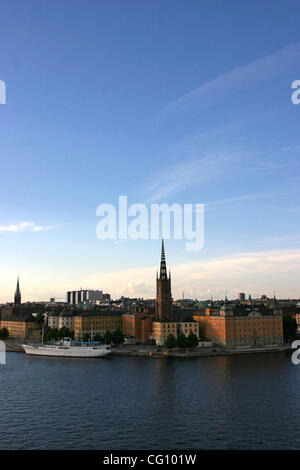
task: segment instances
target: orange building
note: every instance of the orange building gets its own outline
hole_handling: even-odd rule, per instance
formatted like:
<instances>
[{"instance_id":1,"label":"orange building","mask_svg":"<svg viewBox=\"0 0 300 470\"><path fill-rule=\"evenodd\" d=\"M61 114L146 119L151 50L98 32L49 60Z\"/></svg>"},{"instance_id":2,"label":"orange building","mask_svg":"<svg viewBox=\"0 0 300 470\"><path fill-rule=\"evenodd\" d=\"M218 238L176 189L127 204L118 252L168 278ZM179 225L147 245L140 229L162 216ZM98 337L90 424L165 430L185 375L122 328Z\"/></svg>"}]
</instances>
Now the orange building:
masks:
<instances>
[{"instance_id":1,"label":"orange building","mask_svg":"<svg viewBox=\"0 0 300 470\"><path fill-rule=\"evenodd\" d=\"M22 340L27 339L35 341L40 341L41 337L41 329L39 324L31 318L27 318L17 317L12 316L10 317L6 317L1 320L0 324L0 328L7 328L9 334L9 338L17 339Z\"/></svg>"},{"instance_id":2,"label":"orange building","mask_svg":"<svg viewBox=\"0 0 300 470\"><path fill-rule=\"evenodd\" d=\"M260 305L257 307L253 305L251 306L231 305L226 300L225 303L221 308L207 307L204 313L195 314L193 317L199 324L199 335L207 340L220 345L228 347L252 347L262 345L283 345L283 329L282 314L280 310L272 310Z\"/></svg>"},{"instance_id":3,"label":"orange building","mask_svg":"<svg viewBox=\"0 0 300 470\"><path fill-rule=\"evenodd\" d=\"M129 312L131 313L126 313L122 315L122 331L125 337L131 337L136 339L134 340L144 342L150 339L150 333L152 329L152 321L149 315L143 313Z\"/></svg>"}]
</instances>

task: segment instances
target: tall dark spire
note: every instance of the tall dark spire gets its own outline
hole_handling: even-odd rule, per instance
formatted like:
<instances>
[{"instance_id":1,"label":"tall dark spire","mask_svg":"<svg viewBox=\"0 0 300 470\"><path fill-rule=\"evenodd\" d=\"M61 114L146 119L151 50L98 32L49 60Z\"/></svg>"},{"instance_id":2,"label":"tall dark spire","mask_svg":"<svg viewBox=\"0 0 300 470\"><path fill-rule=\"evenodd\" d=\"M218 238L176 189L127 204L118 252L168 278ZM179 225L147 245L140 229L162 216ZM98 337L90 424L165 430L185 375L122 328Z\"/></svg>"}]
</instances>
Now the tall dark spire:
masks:
<instances>
[{"instance_id":1,"label":"tall dark spire","mask_svg":"<svg viewBox=\"0 0 300 470\"><path fill-rule=\"evenodd\" d=\"M165 258L164 243L163 238L162 240L161 256L160 269L160 279L167 279L167 275L166 262Z\"/></svg>"},{"instance_id":2,"label":"tall dark spire","mask_svg":"<svg viewBox=\"0 0 300 470\"><path fill-rule=\"evenodd\" d=\"M17 283L16 289L15 293L14 302L16 305L20 305L21 303L21 295L19 283L19 276L18 274Z\"/></svg>"},{"instance_id":3,"label":"tall dark spire","mask_svg":"<svg viewBox=\"0 0 300 470\"><path fill-rule=\"evenodd\" d=\"M156 319L163 320L167 320L172 321L173 317L172 306L173 301L171 293L171 280L170 273L168 279L166 264L164 246L164 242L162 239L161 257L159 277L157 277L156 282Z\"/></svg>"}]
</instances>

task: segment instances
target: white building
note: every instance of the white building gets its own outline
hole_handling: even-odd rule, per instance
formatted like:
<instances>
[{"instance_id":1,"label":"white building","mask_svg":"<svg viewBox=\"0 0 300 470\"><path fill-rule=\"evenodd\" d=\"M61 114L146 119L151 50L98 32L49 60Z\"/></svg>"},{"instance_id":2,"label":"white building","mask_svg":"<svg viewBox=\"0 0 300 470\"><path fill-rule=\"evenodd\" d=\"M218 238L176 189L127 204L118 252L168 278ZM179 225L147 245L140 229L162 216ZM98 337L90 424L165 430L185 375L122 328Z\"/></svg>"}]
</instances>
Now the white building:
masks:
<instances>
[{"instance_id":1,"label":"white building","mask_svg":"<svg viewBox=\"0 0 300 470\"><path fill-rule=\"evenodd\" d=\"M62 313L57 312L53 312L48 314L48 326L52 328L62 329L60 328L65 327L66 327L70 329L70 331L74 331L74 315L70 312L60 312Z\"/></svg>"},{"instance_id":2,"label":"white building","mask_svg":"<svg viewBox=\"0 0 300 470\"><path fill-rule=\"evenodd\" d=\"M71 332L74 331L74 316L72 313L68 312L61 312L58 317L58 328L60 329L63 327L65 327L69 328Z\"/></svg>"},{"instance_id":3,"label":"white building","mask_svg":"<svg viewBox=\"0 0 300 470\"><path fill-rule=\"evenodd\" d=\"M83 303L87 301L90 301L103 300L103 291L101 290L95 290L79 289L81 290L73 291L68 291L66 294L66 302L69 304L74 304L78 305Z\"/></svg>"}]
</instances>

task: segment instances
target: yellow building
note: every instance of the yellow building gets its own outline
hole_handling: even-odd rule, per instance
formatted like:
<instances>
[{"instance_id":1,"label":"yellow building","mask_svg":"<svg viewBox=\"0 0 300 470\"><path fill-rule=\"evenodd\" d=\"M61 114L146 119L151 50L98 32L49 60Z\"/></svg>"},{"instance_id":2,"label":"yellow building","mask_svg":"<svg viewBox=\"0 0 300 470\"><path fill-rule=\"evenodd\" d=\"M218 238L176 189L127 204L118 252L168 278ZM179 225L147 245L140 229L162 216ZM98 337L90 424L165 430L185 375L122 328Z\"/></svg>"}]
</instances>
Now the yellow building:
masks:
<instances>
[{"instance_id":1,"label":"yellow building","mask_svg":"<svg viewBox=\"0 0 300 470\"><path fill-rule=\"evenodd\" d=\"M118 312L111 311L107 312L91 312L83 313L74 317L74 338L77 340L81 340L84 334L89 334L92 340L96 334L104 335L108 329L109 330L112 331L118 328L122 329L122 315Z\"/></svg>"},{"instance_id":2,"label":"yellow building","mask_svg":"<svg viewBox=\"0 0 300 470\"><path fill-rule=\"evenodd\" d=\"M31 319L27 319L20 317L6 317L0 321L0 328L7 328L9 334L9 338L23 340L27 339L35 341L40 341L41 337L41 329L39 324L35 321Z\"/></svg>"},{"instance_id":3,"label":"yellow building","mask_svg":"<svg viewBox=\"0 0 300 470\"><path fill-rule=\"evenodd\" d=\"M152 322L152 331L150 337L151 339L155 340L156 344L161 346L164 345L165 341L169 334L173 334L176 339L180 331L187 337L192 333L196 335L199 340L199 323L196 321L162 321L157 320Z\"/></svg>"}]
</instances>

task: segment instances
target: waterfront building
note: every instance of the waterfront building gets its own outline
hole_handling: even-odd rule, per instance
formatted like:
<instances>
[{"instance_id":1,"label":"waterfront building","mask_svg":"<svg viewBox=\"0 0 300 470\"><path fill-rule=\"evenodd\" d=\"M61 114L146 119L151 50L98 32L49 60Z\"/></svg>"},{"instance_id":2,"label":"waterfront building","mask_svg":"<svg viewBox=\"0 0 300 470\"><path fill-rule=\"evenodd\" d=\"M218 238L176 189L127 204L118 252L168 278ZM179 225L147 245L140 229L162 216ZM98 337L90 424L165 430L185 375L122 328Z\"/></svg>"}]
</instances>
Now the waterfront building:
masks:
<instances>
[{"instance_id":1,"label":"waterfront building","mask_svg":"<svg viewBox=\"0 0 300 470\"><path fill-rule=\"evenodd\" d=\"M173 334L176 339L178 335L181 331L187 338L191 332L196 335L199 340L199 323L196 321L188 321L184 322L176 321L162 321L158 320L153 322L152 330L151 335L151 339L155 340L156 345L164 346L165 341L169 334Z\"/></svg>"},{"instance_id":2,"label":"waterfront building","mask_svg":"<svg viewBox=\"0 0 300 470\"><path fill-rule=\"evenodd\" d=\"M199 312L192 317L199 323L199 332L201 337L216 344L227 347L249 347L273 345L283 345L283 332L282 313L279 307L274 310L266 307L262 304L257 306L252 302L251 306L245 305L230 304L226 298L223 307L217 307L213 305L207 307L204 312Z\"/></svg>"},{"instance_id":3,"label":"waterfront building","mask_svg":"<svg viewBox=\"0 0 300 470\"><path fill-rule=\"evenodd\" d=\"M14 339L21 341L26 340L39 341L41 337L41 329L39 324L35 320L32 316L25 318L20 317L16 316L9 316L1 319L0 324L0 328L7 328L9 334L9 338Z\"/></svg>"},{"instance_id":4,"label":"waterfront building","mask_svg":"<svg viewBox=\"0 0 300 470\"><path fill-rule=\"evenodd\" d=\"M155 319L152 323L152 330L150 334L150 339L153 339L157 345L163 345L168 335L173 334L176 339L180 331L187 337L193 332L199 340L199 324L193 319L191 315L185 315L183 311L187 309L177 309L176 314L174 314L173 307L173 301L171 291L171 275L167 276L167 272L165 256L164 243L162 239L161 259L160 264L160 271L156 278L156 310Z\"/></svg>"},{"instance_id":5,"label":"waterfront building","mask_svg":"<svg viewBox=\"0 0 300 470\"><path fill-rule=\"evenodd\" d=\"M69 328L69 329L72 333L74 330L74 317L73 313L66 311L64 313L64 311L60 313L58 317L58 329L60 329L64 327Z\"/></svg>"},{"instance_id":6,"label":"waterfront building","mask_svg":"<svg viewBox=\"0 0 300 470\"><path fill-rule=\"evenodd\" d=\"M64 327L65 327L69 328L71 332L74 331L74 315L72 312L68 311L61 311L63 312L56 311L52 311L54 312L49 312L47 316L47 322L49 327L54 328L60 329Z\"/></svg>"},{"instance_id":7,"label":"waterfront building","mask_svg":"<svg viewBox=\"0 0 300 470\"><path fill-rule=\"evenodd\" d=\"M150 316L142 312L141 313L137 312L127 312L122 315L122 331L125 337L129 338L133 338L137 341L142 342L142 343L148 341L150 337L150 333L152 329L152 320Z\"/></svg>"},{"instance_id":8,"label":"waterfront building","mask_svg":"<svg viewBox=\"0 0 300 470\"><path fill-rule=\"evenodd\" d=\"M58 324L59 312L56 312L54 311L47 314L47 318L48 326L51 328L57 328L58 330Z\"/></svg>"},{"instance_id":9,"label":"waterfront building","mask_svg":"<svg viewBox=\"0 0 300 470\"><path fill-rule=\"evenodd\" d=\"M85 313L76 314L74 318L74 338L77 340L81 340L84 334L89 334L92 340L96 334L104 335L108 329L109 330L112 331L118 328L122 329L122 316L120 312L112 311L94 312L90 311L86 311Z\"/></svg>"}]
</instances>

